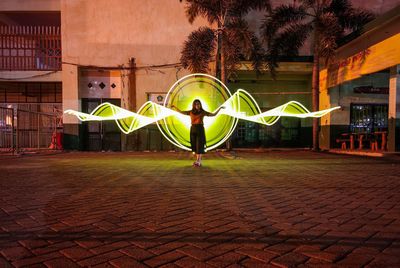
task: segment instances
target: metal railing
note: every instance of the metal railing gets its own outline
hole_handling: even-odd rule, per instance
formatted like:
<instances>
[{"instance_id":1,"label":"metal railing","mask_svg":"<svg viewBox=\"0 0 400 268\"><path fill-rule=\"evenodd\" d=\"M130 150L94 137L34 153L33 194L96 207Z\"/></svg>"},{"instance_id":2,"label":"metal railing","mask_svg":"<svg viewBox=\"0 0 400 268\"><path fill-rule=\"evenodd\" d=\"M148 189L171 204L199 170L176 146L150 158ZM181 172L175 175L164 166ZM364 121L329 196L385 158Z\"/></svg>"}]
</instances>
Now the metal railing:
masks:
<instances>
[{"instance_id":1,"label":"metal railing","mask_svg":"<svg viewBox=\"0 0 400 268\"><path fill-rule=\"evenodd\" d=\"M8 152L17 153L23 151L29 151L43 149L59 149L57 145L57 133L58 119L57 115L23 110L18 109L16 110L8 108L0 107L0 152Z\"/></svg>"},{"instance_id":2,"label":"metal railing","mask_svg":"<svg viewBox=\"0 0 400 268\"><path fill-rule=\"evenodd\" d=\"M0 107L0 151L3 152L13 152L14 150L14 109Z\"/></svg>"},{"instance_id":3,"label":"metal railing","mask_svg":"<svg viewBox=\"0 0 400 268\"><path fill-rule=\"evenodd\" d=\"M17 110L16 140L16 147L19 149L23 148L30 149L38 149L49 148L52 142L53 133L56 133L56 122L57 118L53 115L36 112L20 110Z\"/></svg>"},{"instance_id":4,"label":"metal railing","mask_svg":"<svg viewBox=\"0 0 400 268\"><path fill-rule=\"evenodd\" d=\"M61 70L61 38L60 27L50 26L0 26L0 70L47 70L54 71Z\"/></svg>"}]
</instances>

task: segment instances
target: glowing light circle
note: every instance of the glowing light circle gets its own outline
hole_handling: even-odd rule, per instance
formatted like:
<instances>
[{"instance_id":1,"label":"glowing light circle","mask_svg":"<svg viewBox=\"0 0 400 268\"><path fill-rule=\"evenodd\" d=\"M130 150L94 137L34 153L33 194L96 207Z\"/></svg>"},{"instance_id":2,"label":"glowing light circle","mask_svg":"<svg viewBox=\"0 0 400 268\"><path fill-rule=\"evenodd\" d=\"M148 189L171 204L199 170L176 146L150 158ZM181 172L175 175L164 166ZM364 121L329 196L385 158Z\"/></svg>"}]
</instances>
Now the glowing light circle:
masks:
<instances>
[{"instance_id":1,"label":"glowing light circle","mask_svg":"<svg viewBox=\"0 0 400 268\"><path fill-rule=\"evenodd\" d=\"M172 85L168 92L164 101L164 106L169 108L173 105L184 111L191 110L193 100L198 99L202 102L203 107L206 111L213 112L231 98L232 96L229 90L221 81L214 77L206 74L191 74L180 79ZM221 113L214 117L205 117L204 122L206 137L206 151L215 149L228 139L237 125L238 119L225 114ZM164 137L176 146L186 150L191 150L190 145L190 117L183 115L177 115L175 116L166 117L156 122L159 128Z\"/></svg>"}]
</instances>

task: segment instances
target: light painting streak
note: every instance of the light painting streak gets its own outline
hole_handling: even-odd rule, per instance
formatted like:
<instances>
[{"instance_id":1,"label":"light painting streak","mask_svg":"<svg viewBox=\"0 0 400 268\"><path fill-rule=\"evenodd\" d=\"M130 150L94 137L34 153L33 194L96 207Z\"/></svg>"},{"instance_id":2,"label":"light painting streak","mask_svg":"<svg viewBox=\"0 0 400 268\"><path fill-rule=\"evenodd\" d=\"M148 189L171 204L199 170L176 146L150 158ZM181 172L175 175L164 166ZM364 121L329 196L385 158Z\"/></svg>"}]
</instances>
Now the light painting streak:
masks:
<instances>
[{"instance_id":1,"label":"light painting streak","mask_svg":"<svg viewBox=\"0 0 400 268\"><path fill-rule=\"evenodd\" d=\"M282 116L287 117L306 118L310 117L319 118L339 108L335 107L321 111L311 112L299 102L291 101L263 113L255 100L246 90L239 89L232 95L224 84L219 80L209 75L203 74L194 74L183 77L170 88L163 106L150 101L143 104L136 113L127 110L109 103L103 103L97 107L89 114L67 109L66 114L75 115L80 121L99 121L114 120L123 133L128 134L133 132L150 124L156 123L164 137L174 145L190 152L190 118L169 108L174 105L183 110L190 110L192 101L198 97L206 110L216 111L221 105L226 109L221 109L218 115L214 117L204 117L207 141L206 152L218 147L232 135L239 119L245 120L269 126L275 124Z\"/></svg>"}]
</instances>

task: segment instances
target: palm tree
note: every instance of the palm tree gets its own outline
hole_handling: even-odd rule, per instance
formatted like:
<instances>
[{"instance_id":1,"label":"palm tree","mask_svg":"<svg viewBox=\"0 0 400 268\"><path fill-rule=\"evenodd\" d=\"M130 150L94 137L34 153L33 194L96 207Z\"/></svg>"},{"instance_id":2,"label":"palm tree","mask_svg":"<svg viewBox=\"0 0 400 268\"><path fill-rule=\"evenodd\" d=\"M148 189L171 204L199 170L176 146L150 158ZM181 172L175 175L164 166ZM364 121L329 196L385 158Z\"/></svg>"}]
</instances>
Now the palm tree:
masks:
<instances>
[{"instance_id":1,"label":"palm tree","mask_svg":"<svg viewBox=\"0 0 400 268\"><path fill-rule=\"evenodd\" d=\"M278 64L279 56L283 55L288 56L295 56L308 38L312 37L313 60L312 81L312 107L315 112L319 109L319 80L320 60L325 58L325 65L334 54L335 50L338 46L338 41L351 31L359 31L363 25L374 18L373 14L365 10L358 9L353 7L349 0L298 0L291 4L283 4L276 7L271 13L266 15L264 21L261 26L262 35L268 46L268 66L273 74ZM319 119L315 118L313 121L313 150L319 150Z\"/></svg>"},{"instance_id":2,"label":"palm tree","mask_svg":"<svg viewBox=\"0 0 400 268\"><path fill-rule=\"evenodd\" d=\"M205 17L210 24L216 27L201 27L190 34L184 45L181 55L181 62L183 66L193 72L206 72L208 66L211 61L215 60L216 64L216 75L225 83L230 73L235 70L238 63L244 59L251 60L255 70L259 71L263 64L264 56L264 52L260 43L254 32L250 31L248 23L242 18L251 10L256 9L260 10L264 9L271 10L269 0L186 0L186 14L190 23L193 23L196 18L200 16ZM220 75L218 75L218 69L220 69Z\"/></svg>"}]
</instances>

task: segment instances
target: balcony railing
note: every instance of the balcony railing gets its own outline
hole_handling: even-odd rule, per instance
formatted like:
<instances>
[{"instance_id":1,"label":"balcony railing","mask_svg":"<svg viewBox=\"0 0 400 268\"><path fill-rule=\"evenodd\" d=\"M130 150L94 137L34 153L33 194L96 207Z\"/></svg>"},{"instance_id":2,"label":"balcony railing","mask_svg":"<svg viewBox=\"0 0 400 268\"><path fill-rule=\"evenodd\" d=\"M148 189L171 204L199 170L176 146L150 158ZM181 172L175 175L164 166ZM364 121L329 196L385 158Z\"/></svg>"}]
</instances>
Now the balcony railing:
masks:
<instances>
[{"instance_id":1,"label":"balcony railing","mask_svg":"<svg viewBox=\"0 0 400 268\"><path fill-rule=\"evenodd\" d=\"M12 71L21 70L27 71L34 70L54 71L61 70L61 40L60 27L50 26L0 26L0 70L8 70Z\"/></svg>"}]
</instances>

